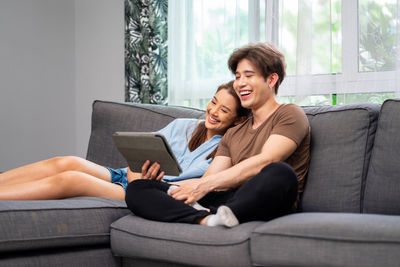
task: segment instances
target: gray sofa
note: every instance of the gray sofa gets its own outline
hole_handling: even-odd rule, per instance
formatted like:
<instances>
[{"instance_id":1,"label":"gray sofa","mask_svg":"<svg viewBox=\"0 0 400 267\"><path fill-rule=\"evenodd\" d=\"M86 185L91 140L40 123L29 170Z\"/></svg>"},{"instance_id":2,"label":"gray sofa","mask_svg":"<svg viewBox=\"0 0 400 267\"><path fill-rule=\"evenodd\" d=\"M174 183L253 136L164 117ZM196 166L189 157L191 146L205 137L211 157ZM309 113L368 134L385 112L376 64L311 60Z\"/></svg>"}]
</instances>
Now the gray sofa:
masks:
<instances>
[{"instance_id":1,"label":"gray sofa","mask_svg":"<svg viewBox=\"0 0 400 267\"><path fill-rule=\"evenodd\" d=\"M289 215L267 222L255 222L245 223L231 229L174 223L164 223L146 220L131 214L122 201L99 198L78 198L48 201L0 201L0 266L212 266L400 266L400 164L400 100L388 100L383 105L363 104L327 107L304 107L312 128L311 162L299 213ZM93 104L92 127L87 158L97 163L112 167L120 167L127 165L112 143L111 134L116 131L157 131L176 117L200 117L204 111L189 108L131 104L97 101Z\"/></svg>"}]
</instances>

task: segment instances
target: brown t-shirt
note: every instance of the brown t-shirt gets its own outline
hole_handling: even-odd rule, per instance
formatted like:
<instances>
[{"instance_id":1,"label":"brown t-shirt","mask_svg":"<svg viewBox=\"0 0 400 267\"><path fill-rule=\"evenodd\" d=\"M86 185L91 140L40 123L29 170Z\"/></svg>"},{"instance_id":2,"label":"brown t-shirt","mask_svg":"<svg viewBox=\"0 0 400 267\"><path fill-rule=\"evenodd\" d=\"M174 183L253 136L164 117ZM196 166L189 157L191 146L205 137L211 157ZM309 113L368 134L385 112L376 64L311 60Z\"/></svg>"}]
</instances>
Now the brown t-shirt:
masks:
<instances>
[{"instance_id":1,"label":"brown t-shirt","mask_svg":"<svg viewBox=\"0 0 400 267\"><path fill-rule=\"evenodd\" d=\"M308 170L310 154L310 129L308 120L304 112L299 106L292 104L282 104L275 110L273 114L256 129L252 129L253 121L252 116L242 124L228 130L222 139L217 150L216 156L226 156L231 158L232 165L235 165L244 160L260 153L265 143L271 134L276 134L291 138L297 145L297 149L285 162L291 166L297 174L300 194L303 190L304 182L304 178Z\"/></svg>"}]
</instances>

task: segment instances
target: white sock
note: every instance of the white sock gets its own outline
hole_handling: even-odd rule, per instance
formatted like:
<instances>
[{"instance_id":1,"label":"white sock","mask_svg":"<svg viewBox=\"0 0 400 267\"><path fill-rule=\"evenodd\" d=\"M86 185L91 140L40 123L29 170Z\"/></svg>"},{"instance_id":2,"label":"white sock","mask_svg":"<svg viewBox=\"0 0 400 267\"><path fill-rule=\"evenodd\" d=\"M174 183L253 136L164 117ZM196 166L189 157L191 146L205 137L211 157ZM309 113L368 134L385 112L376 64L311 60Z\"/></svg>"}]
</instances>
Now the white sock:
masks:
<instances>
[{"instance_id":1,"label":"white sock","mask_svg":"<svg viewBox=\"0 0 400 267\"><path fill-rule=\"evenodd\" d=\"M226 206L220 206L218 209L216 214L211 215L207 218L206 225L209 226L214 226L223 225L227 227L232 227L238 225L239 223L236 217L230 208Z\"/></svg>"},{"instance_id":2,"label":"white sock","mask_svg":"<svg viewBox=\"0 0 400 267\"><path fill-rule=\"evenodd\" d=\"M197 202L193 202L195 203L192 203L189 205L198 210L203 210L210 211L209 209L204 207Z\"/></svg>"}]
</instances>

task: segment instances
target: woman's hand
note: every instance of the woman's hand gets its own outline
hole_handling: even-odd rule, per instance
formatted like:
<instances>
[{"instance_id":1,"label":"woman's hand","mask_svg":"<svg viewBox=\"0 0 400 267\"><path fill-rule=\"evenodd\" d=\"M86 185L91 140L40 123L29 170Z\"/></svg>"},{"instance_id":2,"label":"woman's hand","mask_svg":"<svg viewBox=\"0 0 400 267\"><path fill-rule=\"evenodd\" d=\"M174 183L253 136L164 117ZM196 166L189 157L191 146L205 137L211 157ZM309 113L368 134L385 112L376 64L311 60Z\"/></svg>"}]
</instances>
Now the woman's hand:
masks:
<instances>
[{"instance_id":1,"label":"woman's hand","mask_svg":"<svg viewBox=\"0 0 400 267\"><path fill-rule=\"evenodd\" d=\"M159 163L154 163L150 165L150 161L148 160L143 164L142 169L142 173L132 172L128 166L127 175L128 182L132 182L134 180L139 179L143 179L156 180L161 181L164 176L165 172L159 172L161 167Z\"/></svg>"},{"instance_id":2,"label":"woman's hand","mask_svg":"<svg viewBox=\"0 0 400 267\"><path fill-rule=\"evenodd\" d=\"M187 180L177 188L173 190L170 192L170 196L177 200L184 201L185 204L190 204L199 200L203 197L209 192L211 191L203 179L189 179L191 180Z\"/></svg>"},{"instance_id":3,"label":"woman's hand","mask_svg":"<svg viewBox=\"0 0 400 267\"><path fill-rule=\"evenodd\" d=\"M163 177L165 173L164 171L160 172L160 169L161 167L159 163L155 162L150 166L150 161L148 160L146 160L142 167L141 177L143 177L140 179L158 180L158 181L162 180Z\"/></svg>"}]
</instances>

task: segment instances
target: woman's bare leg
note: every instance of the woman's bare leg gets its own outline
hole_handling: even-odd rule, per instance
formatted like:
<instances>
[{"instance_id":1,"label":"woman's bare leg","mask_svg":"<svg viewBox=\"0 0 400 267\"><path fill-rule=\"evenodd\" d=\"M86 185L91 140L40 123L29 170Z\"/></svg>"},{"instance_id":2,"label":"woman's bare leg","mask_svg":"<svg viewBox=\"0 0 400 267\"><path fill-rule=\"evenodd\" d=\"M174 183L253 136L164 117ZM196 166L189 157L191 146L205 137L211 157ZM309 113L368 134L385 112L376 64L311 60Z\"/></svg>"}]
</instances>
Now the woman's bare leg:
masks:
<instances>
[{"instance_id":1,"label":"woman's bare leg","mask_svg":"<svg viewBox=\"0 0 400 267\"><path fill-rule=\"evenodd\" d=\"M73 197L84 196L101 197L118 199L123 200L125 197L125 191L120 185L114 184L85 173L77 171L66 171L46 178L29 181L22 183L0 186L0 199L5 200L27 200L50 199L59 199Z\"/></svg>"},{"instance_id":2,"label":"woman's bare leg","mask_svg":"<svg viewBox=\"0 0 400 267\"><path fill-rule=\"evenodd\" d=\"M89 174L100 179L107 181L111 181L111 173L104 167L79 157L71 156L65 156L63 157L57 157L16 168L0 174L0 184L1 186L28 182L56 175L68 171L78 171Z\"/></svg>"}]
</instances>

